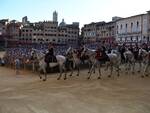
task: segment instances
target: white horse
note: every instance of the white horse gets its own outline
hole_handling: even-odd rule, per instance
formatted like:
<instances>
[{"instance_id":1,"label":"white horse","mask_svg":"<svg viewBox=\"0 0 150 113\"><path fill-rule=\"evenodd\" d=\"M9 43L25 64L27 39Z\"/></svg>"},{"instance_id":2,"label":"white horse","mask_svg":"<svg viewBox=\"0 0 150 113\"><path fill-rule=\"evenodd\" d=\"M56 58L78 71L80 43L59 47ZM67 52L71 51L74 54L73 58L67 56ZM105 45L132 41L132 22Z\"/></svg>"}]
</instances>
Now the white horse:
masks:
<instances>
[{"instance_id":1,"label":"white horse","mask_svg":"<svg viewBox=\"0 0 150 113\"><path fill-rule=\"evenodd\" d=\"M128 73L130 69L131 70L133 75L135 72L135 67L137 63L138 65L138 72L141 72L142 67L143 63L143 60L141 58L142 56L140 51L139 49L139 53L135 56L138 58L135 58L134 52L133 54L130 50L126 49L125 53L124 51L125 63L125 67L126 73Z\"/></svg>"},{"instance_id":2,"label":"white horse","mask_svg":"<svg viewBox=\"0 0 150 113\"><path fill-rule=\"evenodd\" d=\"M72 48L72 47L69 47L68 50L66 51L66 56L69 56L69 58L68 59L70 60L73 61L73 68L71 68L71 73L70 76L72 76L74 69L72 69L76 67L77 68L77 76L79 76L80 73L80 67L82 63L81 59L79 58L77 50ZM86 63L87 61L88 65L89 65L89 69L90 69L90 62L89 59L84 59L85 60L84 62ZM82 55L81 56L82 57ZM81 53L82 54L82 53ZM71 56L71 57L70 56Z\"/></svg>"},{"instance_id":3,"label":"white horse","mask_svg":"<svg viewBox=\"0 0 150 113\"><path fill-rule=\"evenodd\" d=\"M142 58L143 69L143 73L142 73L141 77L148 76L149 72L148 74L148 70L150 65L150 51L148 52L145 50L141 48L139 50L139 56L143 57Z\"/></svg>"},{"instance_id":4,"label":"white horse","mask_svg":"<svg viewBox=\"0 0 150 113\"><path fill-rule=\"evenodd\" d=\"M32 49L31 55L32 57L37 59L39 63L39 70L38 68L39 72L39 76L41 80L42 78L41 74L40 76L40 71L43 71L45 76L44 77L43 81L46 81L47 77L47 74L46 69L47 65L45 61L44 62L45 54L40 51L36 49ZM65 66L66 58L64 56L60 55L56 55L57 62L55 63L49 63L49 67L52 68L58 66L59 66L60 75L59 76L57 79L59 80L61 77L64 70L65 72L64 80L66 80L67 79L66 74L66 70Z\"/></svg>"},{"instance_id":5,"label":"white horse","mask_svg":"<svg viewBox=\"0 0 150 113\"><path fill-rule=\"evenodd\" d=\"M99 74L98 79L101 79L101 72L102 62L95 58L96 54L96 50L92 50L87 48L88 49L84 50L85 53L83 54L89 55L90 60L91 58L92 66L90 70L90 73L87 79L90 79L91 76L93 71L94 71L96 66L98 67ZM114 53L110 53L106 55L108 56L110 61L108 61L106 62L107 68L110 66L110 75L107 76L110 77L111 77L113 69L113 67L116 67L117 68L118 76L121 75L119 73L120 67L119 69L120 57L118 54Z\"/></svg>"},{"instance_id":6,"label":"white horse","mask_svg":"<svg viewBox=\"0 0 150 113\"><path fill-rule=\"evenodd\" d=\"M134 75L134 72L135 62L134 55L130 50L126 49L126 50L123 55L124 55L125 59L125 69L127 74L130 69Z\"/></svg>"}]
</instances>

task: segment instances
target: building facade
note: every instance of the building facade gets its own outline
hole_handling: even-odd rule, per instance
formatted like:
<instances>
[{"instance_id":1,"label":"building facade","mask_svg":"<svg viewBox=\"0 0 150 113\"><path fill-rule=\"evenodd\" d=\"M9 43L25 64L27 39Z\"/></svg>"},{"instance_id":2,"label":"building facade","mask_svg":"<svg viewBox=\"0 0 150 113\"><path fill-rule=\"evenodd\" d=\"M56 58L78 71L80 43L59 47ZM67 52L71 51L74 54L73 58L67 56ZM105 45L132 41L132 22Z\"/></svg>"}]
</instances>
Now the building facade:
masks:
<instances>
[{"instance_id":1,"label":"building facade","mask_svg":"<svg viewBox=\"0 0 150 113\"><path fill-rule=\"evenodd\" d=\"M109 22L107 23L103 21L103 22L92 23L84 25L84 27L82 29L82 34L84 43L99 42L103 42L112 43L115 39L115 22L111 21L113 22Z\"/></svg>"},{"instance_id":2,"label":"building facade","mask_svg":"<svg viewBox=\"0 0 150 113\"><path fill-rule=\"evenodd\" d=\"M150 25L148 24L150 24L149 13L145 13L147 14L142 14L129 17L120 19L116 22L116 41L118 41L120 43L147 43L150 41L149 38L150 37L149 33L149 29Z\"/></svg>"},{"instance_id":3,"label":"building facade","mask_svg":"<svg viewBox=\"0 0 150 113\"><path fill-rule=\"evenodd\" d=\"M78 25L76 24L66 24L63 26L58 26L58 22L50 21L43 21L45 22L40 22L31 24L27 26L23 26L21 29L21 36L19 40L25 43L48 43L50 42L58 44L67 44L76 43L78 41L79 33L79 23Z\"/></svg>"},{"instance_id":4,"label":"building facade","mask_svg":"<svg viewBox=\"0 0 150 113\"><path fill-rule=\"evenodd\" d=\"M97 23L92 23L88 24L84 25L84 26L81 30L82 33L81 33L83 37L83 42L86 43L91 43L96 41L97 35L96 36L97 32L97 28L96 27Z\"/></svg>"}]
</instances>

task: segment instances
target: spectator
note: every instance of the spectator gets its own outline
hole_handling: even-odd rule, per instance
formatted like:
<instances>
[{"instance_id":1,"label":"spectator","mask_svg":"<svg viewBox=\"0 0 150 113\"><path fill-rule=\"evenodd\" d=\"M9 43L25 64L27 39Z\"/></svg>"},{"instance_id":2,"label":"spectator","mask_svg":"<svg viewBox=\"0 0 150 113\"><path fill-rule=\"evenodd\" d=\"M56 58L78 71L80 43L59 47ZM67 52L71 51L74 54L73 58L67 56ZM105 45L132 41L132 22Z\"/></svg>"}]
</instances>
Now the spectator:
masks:
<instances>
[{"instance_id":1,"label":"spectator","mask_svg":"<svg viewBox=\"0 0 150 113\"><path fill-rule=\"evenodd\" d=\"M16 74L17 76L20 72L19 73L20 69L20 63L21 65L20 60L21 59L17 58L15 60L15 66Z\"/></svg>"}]
</instances>

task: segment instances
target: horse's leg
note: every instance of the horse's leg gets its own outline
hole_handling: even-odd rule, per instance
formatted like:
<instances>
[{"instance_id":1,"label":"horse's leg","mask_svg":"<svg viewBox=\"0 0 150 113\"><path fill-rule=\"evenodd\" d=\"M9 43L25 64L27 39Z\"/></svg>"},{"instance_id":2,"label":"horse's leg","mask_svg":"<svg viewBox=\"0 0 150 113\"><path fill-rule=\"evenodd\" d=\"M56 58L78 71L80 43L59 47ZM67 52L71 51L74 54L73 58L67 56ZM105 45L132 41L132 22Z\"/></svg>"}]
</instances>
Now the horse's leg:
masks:
<instances>
[{"instance_id":1,"label":"horse's leg","mask_svg":"<svg viewBox=\"0 0 150 113\"><path fill-rule=\"evenodd\" d=\"M93 69L94 70L96 63L94 63L91 68L90 70L89 77L86 79L90 79Z\"/></svg>"},{"instance_id":2,"label":"horse's leg","mask_svg":"<svg viewBox=\"0 0 150 113\"><path fill-rule=\"evenodd\" d=\"M118 62L115 66L116 68L118 78L120 75L120 69L119 64Z\"/></svg>"},{"instance_id":3,"label":"horse's leg","mask_svg":"<svg viewBox=\"0 0 150 113\"><path fill-rule=\"evenodd\" d=\"M33 61L32 66L32 72L35 72L35 63Z\"/></svg>"},{"instance_id":4,"label":"horse's leg","mask_svg":"<svg viewBox=\"0 0 150 113\"><path fill-rule=\"evenodd\" d=\"M148 76L147 70L148 71L149 64L147 63L144 69L143 73L141 77L143 77L145 76L143 75Z\"/></svg>"},{"instance_id":5,"label":"horse's leg","mask_svg":"<svg viewBox=\"0 0 150 113\"><path fill-rule=\"evenodd\" d=\"M69 64L69 68L70 68L71 72L69 76L72 76L73 72L74 71L73 68L74 68L74 66L72 67L72 64L71 63ZM74 64L73 64L74 65Z\"/></svg>"},{"instance_id":6,"label":"horse's leg","mask_svg":"<svg viewBox=\"0 0 150 113\"><path fill-rule=\"evenodd\" d=\"M43 67L44 77L46 77L42 80L44 81L48 80L47 79L46 67Z\"/></svg>"},{"instance_id":7,"label":"horse's leg","mask_svg":"<svg viewBox=\"0 0 150 113\"><path fill-rule=\"evenodd\" d=\"M107 76L110 77L112 76L113 69L113 65L111 63L110 68L110 74Z\"/></svg>"},{"instance_id":8,"label":"horse's leg","mask_svg":"<svg viewBox=\"0 0 150 113\"><path fill-rule=\"evenodd\" d=\"M60 79L62 75L62 71L63 71L61 66L59 66L60 75L59 76L57 79L57 80L61 80Z\"/></svg>"},{"instance_id":9,"label":"horse's leg","mask_svg":"<svg viewBox=\"0 0 150 113\"><path fill-rule=\"evenodd\" d=\"M139 65L138 73L142 72L141 71L142 65L142 61L138 61Z\"/></svg>"},{"instance_id":10,"label":"horse's leg","mask_svg":"<svg viewBox=\"0 0 150 113\"><path fill-rule=\"evenodd\" d=\"M117 66L117 75L119 78L120 74L120 69L118 64Z\"/></svg>"},{"instance_id":11,"label":"horse's leg","mask_svg":"<svg viewBox=\"0 0 150 113\"><path fill-rule=\"evenodd\" d=\"M68 79L67 78L67 68L66 70L65 65L63 65L59 67L62 67L62 70L64 70L64 80Z\"/></svg>"},{"instance_id":12,"label":"horse's leg","mask_svg":"<svg viewBox=\"0 0 150 113\"><path fill-rule=\"evenodd\" d=\"M90 73L91 65L91 63L89 61L88 73Z\"/></svg>"},{"instance_id":13,"label":"horse's leg","mask_svg":"<svg viewBox=\"0 0 150 113\"><path fill-rule=\"evenodd\" d=\"M99 75L98 79L101 79L101 65L99 63L98 67L99 71ZM95 68L94 67L94 69L95 69Z\"/></svg>"},{"instance_id":14,"label":"horse's leg","mask_svg":"<svg viewBox=\"0 0 150 113\"><path fill-rule=\"evenodd\" d=\"M105 71L107 71L109 66L109 64L110 63L106 62L106 66Z\"/></svg>"},{"instance_id":15,"label":"horse's leg","mask_svg":"<svg viewBox=\"0 0 150 113\"><path fill-rule=\"evenodd\" d=\"M77 64L77 75L75 76L79 76L80 70L80 64Z\"/></svg>"},{"instance_id":16,"label":"horse's leg","mask_svg":"<svg viewBox=\"0 0 150 113\"><path fill-rule=\"evenodd\" d=\"M125 73L128 74L128 63L126 61L125 66Z\"/></svg>"},{"instance_id":17,"label":"horse's leg","mask_svg":"<svg viewBox=\"0 0 150 113\"><path fill-rule=\"evenodd\" d=\"M134 74L135 70L134 72L135 68L135 62L132 62L132 74Z\"/></svg>"},{"instance_id":18,"label":"horse's leg","mask_svg":"<svg viewBox=\"0 0 150 113\"><path fill-rule=\"evenodd\" d=\"M149 68L150 64L148 60L147 66L147 70L146 71L147 74L144 75L148 77L149 75Z\"/></svg>"},{"instance_id":19,"label":"horse's leg","mask_svg":"<svg viewBox=\"0 0 150 113\"><path fill-rule=\"evenodd\" d=\"M41 72L41 67L39 67L38 71L38 75L40 78L41 79L42 79Z\"/></svg>"},{"instance_id":20,"label":"horse's leg","mask_svg":"<svg viewBox=\"0 0 150 113\"><path fill-rule=\"evenodd\" d=\"M70 67L71 72L69 76L72 76L73 72L74 71L72 67Z\"/></svg>"}]
</instances>

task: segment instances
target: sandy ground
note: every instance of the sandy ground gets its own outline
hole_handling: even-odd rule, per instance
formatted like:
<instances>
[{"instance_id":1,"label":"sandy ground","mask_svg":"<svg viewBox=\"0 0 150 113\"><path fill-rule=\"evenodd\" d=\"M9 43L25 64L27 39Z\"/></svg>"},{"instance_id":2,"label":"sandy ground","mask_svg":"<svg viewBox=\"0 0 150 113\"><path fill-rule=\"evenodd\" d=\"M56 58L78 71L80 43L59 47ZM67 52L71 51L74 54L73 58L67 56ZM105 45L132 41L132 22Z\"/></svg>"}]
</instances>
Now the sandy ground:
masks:
<instances>
[{"instance_id":1,"label":"sandy ground","mask_svg":"<svg viewBox=\"0 0 150 113\"><path fill-rule=\"evenodd\" d=\"M20 75L15 75L15 71L4 67L0 67L0 113L150 113L150 77L141 78L139 74L135 75L127 75L123 74L118 78L116 75L111 78L107 78L106 74L107 73L103 72L103 76L101 80L97 80L96 73L91 80L86 80L87 76L87 70L81 71L80 77L73 76L68 78L66 81L62 79L58 81L57 78L58 74L49 74L46 82L41 81L36 74L31 73L33 72L21 71Z\"/></svg>"}]
</instances>

